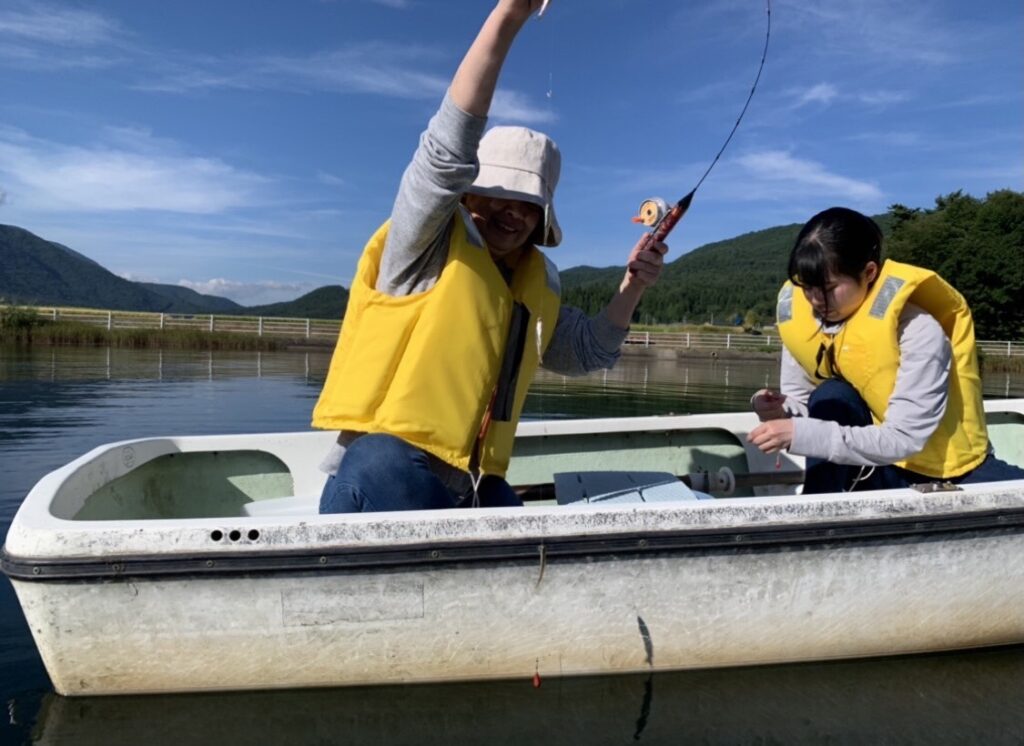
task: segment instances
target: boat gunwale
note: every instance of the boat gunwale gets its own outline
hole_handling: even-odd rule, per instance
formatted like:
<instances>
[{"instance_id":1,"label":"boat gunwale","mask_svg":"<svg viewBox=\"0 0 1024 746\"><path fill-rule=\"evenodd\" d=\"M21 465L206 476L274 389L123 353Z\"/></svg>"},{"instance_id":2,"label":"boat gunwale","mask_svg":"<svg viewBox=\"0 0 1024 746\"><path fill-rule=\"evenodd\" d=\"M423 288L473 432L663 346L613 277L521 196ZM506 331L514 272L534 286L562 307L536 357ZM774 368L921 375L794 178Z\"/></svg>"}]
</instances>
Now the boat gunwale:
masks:
<instances>
[{"instance_id":1,"label":"boat gunwale","mask_svg":"<svg viewBox=\"0 0 1024 746\"><path fill-rule=\"evenodd\" d=\"M135 555L64 559L32 559L10 555L5 545L0 553L0 567L11 580L43 582L116 578L126 580L153 577L205 577L228 574L332 572L511 561L547 562L562 559L631 555L644 557L722 551L776 551L914 538L932 542L950 534L1017 533L1024 531L1024 506L926 516L839 521L817 524L739 526L730 528L693 528L663 532L637 531L595 535L581 534L560 537L426 542L389 548L379 546L290 549L244 549L227 556L222 552L196 552L171 556Z\"/></svg>"}]
</instances>

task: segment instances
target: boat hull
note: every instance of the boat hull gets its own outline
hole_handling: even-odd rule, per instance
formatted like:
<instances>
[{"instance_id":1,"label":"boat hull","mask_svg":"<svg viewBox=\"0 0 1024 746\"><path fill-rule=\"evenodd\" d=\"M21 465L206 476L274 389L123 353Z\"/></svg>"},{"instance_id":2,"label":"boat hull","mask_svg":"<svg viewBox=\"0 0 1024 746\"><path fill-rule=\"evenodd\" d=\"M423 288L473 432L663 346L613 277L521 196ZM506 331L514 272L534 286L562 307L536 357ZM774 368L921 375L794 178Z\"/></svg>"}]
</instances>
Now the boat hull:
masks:
<instances>
[{"instance_id":1,"label":"boat hull","mask_svg":"<svg viewBox=\"0 0 1024 746\"><path fill-rule=\"evenodd\" d=\"M864 657L1009 644L1024 641L1024 564L1006 559L1024 556L1024 524L987 513L991 527L958 529L962 516L930 531L863 531L839 524L809 532L793 529L776 539L718 532L697 545L659 548L657 541L609 535L597 546L559 555L559 541L551 540L552 554L488 559L486 554L527 555L529 546L496 544L468 561L454 560L454 550L422 549L431 562L390 557L364 567L315 569L278 567L245 571L237 565L221 572L145 574L13 582L57 692L72 695L301 687L619 673ZM301 566L303 555L291 555L287 561Z\"/></svg>"}]
</instances>

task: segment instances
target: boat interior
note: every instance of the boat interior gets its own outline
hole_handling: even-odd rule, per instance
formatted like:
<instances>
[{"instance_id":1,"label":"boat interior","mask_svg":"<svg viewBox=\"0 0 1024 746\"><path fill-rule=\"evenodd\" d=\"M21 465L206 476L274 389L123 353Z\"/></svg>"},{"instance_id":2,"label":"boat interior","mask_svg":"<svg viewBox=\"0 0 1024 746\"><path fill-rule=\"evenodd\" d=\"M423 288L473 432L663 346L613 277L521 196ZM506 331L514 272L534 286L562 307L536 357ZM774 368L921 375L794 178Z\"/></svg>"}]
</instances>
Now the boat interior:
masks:
<instances>
[{"instance_id":1,"label":"boat interior","mask_svg":"<svg viewBox=\"0 0 1024 746\"><path fill-rule=\"evenodd\" d=\"M746 432L757 423L752 415L746 413L637 418L625 420L571 420L521 423L507 479L522 497L526 507L582 501L594 503L667 501L796 494L802 478L803 459L788 455L768 456L745 444ZM49 513L58 519L84 521L296 516L316 514L325 475L317 466L333 440L333 433L308 433L143 439L110 445L91 452L54 475ZM1024 400L987 401L989 434L996 454L1004 460L1024 467Z\"/></svg>"}]
</instances>

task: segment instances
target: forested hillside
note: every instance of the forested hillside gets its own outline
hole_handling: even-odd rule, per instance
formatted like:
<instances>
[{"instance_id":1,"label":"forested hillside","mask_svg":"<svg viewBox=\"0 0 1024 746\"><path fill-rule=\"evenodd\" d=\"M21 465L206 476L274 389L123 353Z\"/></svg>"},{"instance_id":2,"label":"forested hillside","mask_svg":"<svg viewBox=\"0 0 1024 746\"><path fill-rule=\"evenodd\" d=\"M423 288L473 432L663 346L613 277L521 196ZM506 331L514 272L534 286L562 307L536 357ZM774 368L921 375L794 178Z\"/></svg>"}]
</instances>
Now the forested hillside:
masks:
<instances>
[{"instance_id":1,"label":"forested hillside","mask_svg":"<svg viewBox=\"0 0 1024 746\"><path fill-rule=\"evenodd\" d=\"M984 201L958 192L937 199L934 209L923 210L894 205L891 209L895 221L887 252L892 258L933 269L955 286L966 297L974 316L978 337L989 339L1024 339L1024 194L1007 189L990 193Z\"/></svg>"},{"instance_id":2,"label":"forested hillside","mask_svg":"<svg viewBox=\"0 0 1024 746\"><path fill-rule=\"evenodd\" d=\"M895 203L887 214L874 216L886 235L884 256L935 270L965 295L974 315L979 339L1024 339L1024 193L1001 189L981 199L958 192L938 197L932 209L909 208ZM670 262L657 286L646 293L634 320L645 323L702 323L714 318L717 323L764 323L773 321L775 297L785 275L788 255L800 227L795 224L747 234L703 247ZM583 267L562 272L564 302L595 313L608 301L622 277L622 268L593 269Z\"/></svg>"}]
</instances>

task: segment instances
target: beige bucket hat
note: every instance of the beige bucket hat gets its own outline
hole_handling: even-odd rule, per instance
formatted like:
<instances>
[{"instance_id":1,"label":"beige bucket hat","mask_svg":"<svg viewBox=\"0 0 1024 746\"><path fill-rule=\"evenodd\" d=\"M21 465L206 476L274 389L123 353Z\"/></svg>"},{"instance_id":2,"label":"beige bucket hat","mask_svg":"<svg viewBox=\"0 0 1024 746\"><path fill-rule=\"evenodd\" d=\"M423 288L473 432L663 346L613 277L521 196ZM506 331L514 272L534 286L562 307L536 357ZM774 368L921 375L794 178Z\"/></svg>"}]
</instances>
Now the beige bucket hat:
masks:
<instances>
[{"instance_id":1,"label":"beige bucket hat","mask_svg":"<svg viewBox=\"0 0 1024 746\"><path fill-rule=\"evenodd\" d=\"M561 241L562 233L555 214L553 196L560 175L561 157L557 145L546 135L524 127L496 126L487 131L480 141L478 152L480 167L478 175L468 191L475 194L504 199L520 200L542 206L544 213L543 224L539 225L529 239L534 244L551 247L557 246Z\"/></svg>"}]
</instances>

